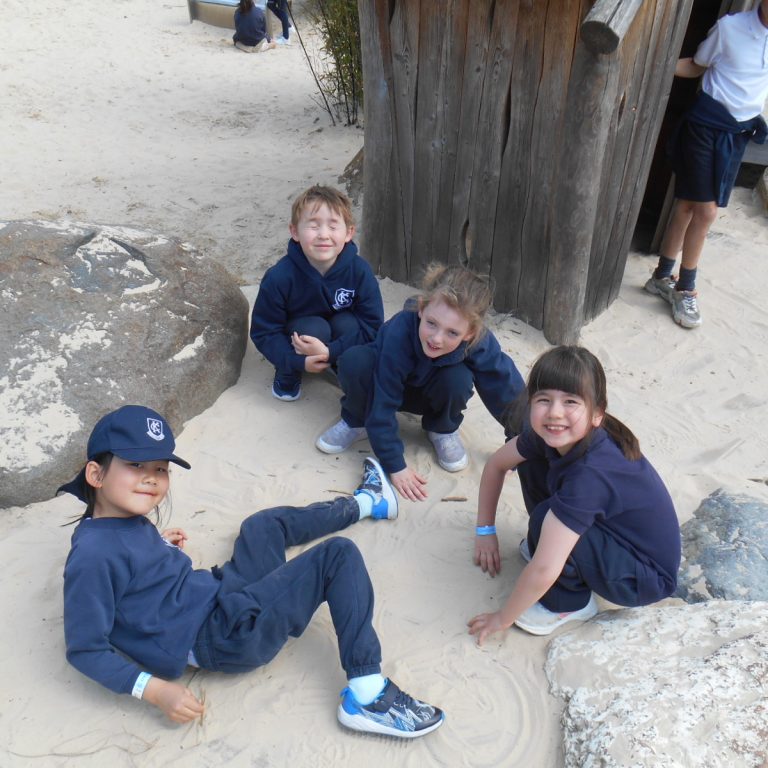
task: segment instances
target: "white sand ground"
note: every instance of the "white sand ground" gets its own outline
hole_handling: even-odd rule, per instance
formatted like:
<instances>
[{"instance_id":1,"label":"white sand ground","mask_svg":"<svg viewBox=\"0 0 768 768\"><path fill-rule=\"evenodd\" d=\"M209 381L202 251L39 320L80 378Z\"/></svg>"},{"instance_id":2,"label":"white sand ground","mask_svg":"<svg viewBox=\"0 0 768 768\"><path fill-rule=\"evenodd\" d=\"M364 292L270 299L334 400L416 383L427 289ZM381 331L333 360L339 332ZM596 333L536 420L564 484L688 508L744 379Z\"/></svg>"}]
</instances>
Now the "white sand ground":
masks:
<instances>
[{"instance_id":1,"label":"white sand ground","mask_svg":"<svg viewBox=\"0 0 768 768\"><path fill-rule=\"evenodd\" d=\"M505 570L493 581L470 564L475 501L483 461L503 441L501 429L474 399L462 431L473 456L469 469L453 476L439 470L416 421L403 418L409 461L430 477L428 502L403 504L396 524L364 523L348 531L366 556L377 593L376 625L384 647L385 671L413 693L443 706L448 720L440 732L411 744L350 734L335 723L336 693L344 686L327 609L266 668L240 677L190 673L185 679L208 703L203 723L173 727L148 705L104 691L65 663L62 634L61 575L72 529L61 527L79 508L67 498L0 512L1 622L0 766L327 766L343 764L430 766L554 766L562 761L557 707L547 691L542 667L547 641L514 630L478 649L464 631L466 618L501 604L521 566L515 547L526 526L519 492L511 480L498 515ZM99 6L79 0L43 4L8 0L0 8L0 136L0 218L67 219L137 226L180 237L230 268L252 301L263 269L283 253L290 200L311 182L333 183L362 144L362 130L331 126L313 96L312 82L298 46L250 56L233 50L227 31L189 22L185 3L118 0ZM631 426L668 485L684 522L704 496L720 486L768 499L765 435L768 329L764 306L768 219L756 196L738 189L730 208L720 216L707 243L699 285L705 325L691 332L674 326L665 303L640 291L652 260L631 254L620 296L610 309L583 331L583 342L601 358L608 374L610 410ZM172 521L191 535L187 550L200 567L224 560L243 515L285 501L302 504L354 489L367 444L337 458L321 455L312 447L315 436L337 416L338 391L320 377L306 383L304 397L295 404L280 403L269 396L270 368L249 346L240 381L204 413L188 422L177 443L194 470L174 472ZM548 345L541 333L510 317L496 315L490 324L523 373ZM382 284L389 315L410 291L385 279Z\"/></svg>"}]
</instances>

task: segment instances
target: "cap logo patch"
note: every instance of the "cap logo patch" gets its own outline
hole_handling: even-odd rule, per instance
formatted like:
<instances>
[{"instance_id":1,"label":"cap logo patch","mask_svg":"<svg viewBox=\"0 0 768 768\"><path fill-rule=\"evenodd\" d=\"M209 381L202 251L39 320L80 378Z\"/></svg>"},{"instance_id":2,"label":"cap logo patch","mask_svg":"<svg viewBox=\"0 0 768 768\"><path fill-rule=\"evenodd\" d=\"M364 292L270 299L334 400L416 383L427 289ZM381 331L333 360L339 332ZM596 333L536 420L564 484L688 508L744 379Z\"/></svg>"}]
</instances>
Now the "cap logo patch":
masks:
<instances>
[{"instance_id":1,"label":"cap logo patch","mask_svg":"<svg viewBox=\"0 0 768 768\"><path fill-rule=\"evenodd\" d=\"M157 441L161 441L165 439L165 436L163 430L163 423L158 419L147 417L147 435Z\"/></svg>"}]
</instances>

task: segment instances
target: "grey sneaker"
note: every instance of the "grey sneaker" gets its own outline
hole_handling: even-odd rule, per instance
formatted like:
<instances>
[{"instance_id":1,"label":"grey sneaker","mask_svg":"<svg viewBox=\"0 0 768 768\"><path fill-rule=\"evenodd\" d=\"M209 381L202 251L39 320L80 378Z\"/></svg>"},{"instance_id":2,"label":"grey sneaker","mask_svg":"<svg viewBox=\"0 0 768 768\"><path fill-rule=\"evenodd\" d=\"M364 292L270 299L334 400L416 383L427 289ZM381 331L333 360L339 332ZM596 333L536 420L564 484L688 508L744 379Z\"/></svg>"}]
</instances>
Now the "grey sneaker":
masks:
<instances>
[{"instance_id":1,"label":"grey sneaker","mask_svg":"<svg viewBox=\"0 0 768 768\"><path fill-rule=\"evenodd\" d=\"M354 443L366 437L366 431L364 427L357 428L351 427L341 418L339 421L324 432L317 440L315 445L321 451L328 454L334 454L343 452Z\"/></svg>"},{"instance_id":2,"label":"grey sneaker","mask_svg":"<svg viewBox=\"0 0 768 768\"><path fill-rule=\"evenodd\" d=\"M651 294L660 296L671 304L672 302L672 295L675 291L675 279L672 277L656 278L652 275L647 281L644 286L644 290Z\"/></svg>"},{"instance_id":3,"label":"grey sneaker","mask_svg":"<svg viewBox=\"0 0 768 768\"><path fill-rule=\"evenodd\" d=\"M683 327L690 329L700 326L702 321L697 299L697 291L673 291L672 300L672 312L674 320Z\"/></svg>"},{"instance_id":4,"label":"grey sneaker","mask_svg":"<svg viewBox=\"0 0 768 768\"><path fill-rule=\"evenodd\" d=\"M458 429L452 433L444 434L427 431L428 438L433 445L437 455L438 464L445 470L449 472L456 472L465 468L468 464L468 456L460 437Z\"/></svg>"}]
</instances>

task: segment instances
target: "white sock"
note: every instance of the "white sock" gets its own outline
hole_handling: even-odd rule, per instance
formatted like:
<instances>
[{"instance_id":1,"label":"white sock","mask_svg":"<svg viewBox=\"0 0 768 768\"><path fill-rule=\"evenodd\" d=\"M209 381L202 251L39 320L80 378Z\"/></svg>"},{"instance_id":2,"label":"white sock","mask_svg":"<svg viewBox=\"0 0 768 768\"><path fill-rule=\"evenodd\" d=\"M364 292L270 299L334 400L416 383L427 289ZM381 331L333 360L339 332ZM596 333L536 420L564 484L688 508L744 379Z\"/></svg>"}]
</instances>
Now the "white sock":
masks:
<instances>
[{"instance_id":1,"label":"white sock","mask_svg":"<svg viewBox=\"0 0 768 768\"><path fill-rule=\"evenodd\" d=\"M379 695L383 690L386 684L386 679L378 673L357 677L349 679L348 684L359 704L364 705L372 703Z\"/></svg>"},{"instance_id":2,"label":"white sock","mask_svg":"<svg viewBox=\"0 0 768 768\"><path fill-rule=\"evenodd\" d=\"M360 511L359 521L365 518L371 516L373 507L373 498L369 492L361 491L353 495L358 504Z\"/></svg>"}]
</instances>

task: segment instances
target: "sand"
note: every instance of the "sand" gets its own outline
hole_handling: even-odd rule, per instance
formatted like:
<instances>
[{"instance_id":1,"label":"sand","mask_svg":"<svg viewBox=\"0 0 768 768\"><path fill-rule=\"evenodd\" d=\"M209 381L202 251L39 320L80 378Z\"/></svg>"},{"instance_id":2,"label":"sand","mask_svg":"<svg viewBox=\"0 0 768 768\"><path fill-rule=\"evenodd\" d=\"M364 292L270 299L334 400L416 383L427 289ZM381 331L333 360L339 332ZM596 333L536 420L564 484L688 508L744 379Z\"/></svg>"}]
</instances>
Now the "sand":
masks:
<instances>
[{"instance_id":1,"label":"sand","mask_svg":"<svg viewBox=\"0 0 768 768\"><path fill-rule=\"evenodd\" d=\"M61 576L72 528L62 527L80 508L68 497L0 513L0 557L4 565L0 635L3 664L0 710L0 763L4 766L285 766L375 765L432 766L554 766L562 761L558 706L548 692L543 667L548 641L513 630L478 649L464 628L469 616L499 606L523 566L515 548L526 527L521 497L513 479L503 493L498 522L504 558L502 575L492 581L471 564L476 493L483 462L503 441L502 430L474 397L462 432L472 455L469 469L452 476L439 469L416 420L402 418L408 461L429 477L429 501L403 504L398 522L360 524L347 531L366 557L377 594L375 623L384 647L385 671L411 692L445 708L448 720L439 732L411 743L347 733L335 722L336 695L343 686L329 614L322 607L307 632L262 670L236 677L191 672L183 678L208 705L204 721L178 727L143 702L114 695L77 673L63 658ZM189 21L185 3L118 0L99 7L77 0L41 4L7 0L0 9L0 127L4 148L0 162L0 218L65 219L132 226L179 237L230 269L252 302L263 270L284 252L290 200L313 182L334 183L362 144L363 130L329 125L298 45L251 56L233 49L229 32ZM719 216L706 245L699 284L704 326L691 332L673 325L666 303L641 291L654 261L631 253L620 295L608 311L584 329L582 340L607 367L610 411L630 425L671 490L682 522L690 517L701 499L720 486L768 500L768 467L764 445L768 341L764 273L768 220L758 196L738 189L728 210ZM271 367L249 346L239 381L178 435L178 452L193 464L192 472L174 471L172 524L184 527L191 538L186 549L198 567L225 560L241 518L260 508L282 503L304 504L355 488L366 443L339 457L322 456L312 445L316 436L337 417L339 391L321 376L306 382L302 400L288 405L270 397ZM493 316L489 324L524 374L548 344L540 333L510 316ZM389 316L411 289L384 279L382 287Z\"/></svg>"}]
</instances>

